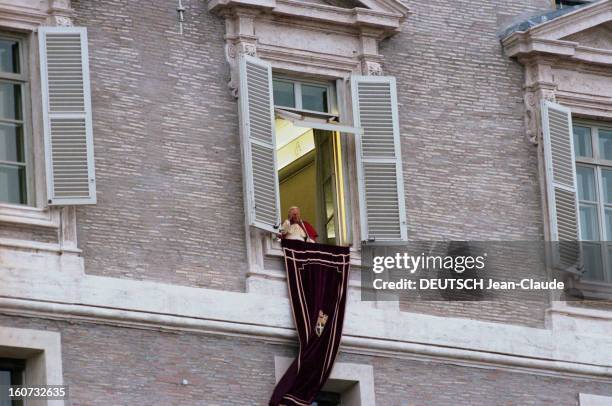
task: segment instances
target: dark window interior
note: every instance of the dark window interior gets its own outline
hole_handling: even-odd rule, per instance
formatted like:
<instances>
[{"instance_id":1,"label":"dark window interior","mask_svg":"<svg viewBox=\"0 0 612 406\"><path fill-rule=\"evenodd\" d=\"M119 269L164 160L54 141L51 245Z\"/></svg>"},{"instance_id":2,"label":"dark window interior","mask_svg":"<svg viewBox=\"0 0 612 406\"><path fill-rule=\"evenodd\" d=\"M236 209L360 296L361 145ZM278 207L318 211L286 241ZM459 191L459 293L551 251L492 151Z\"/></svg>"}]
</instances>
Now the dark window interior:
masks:
<instances>
[{"instance_id":1,"label":"dark window interior","mask_svg":"<svg viewBox=\"0 0 612 406\"><path fill-rule=\"evenodd\" d=\"M556 0L556 6L558 9L570 7L587 3L589 3L589 1L579 0Z\"/></svg>"},{"instance_id":2,"label":"dark window interior","mask_svg":"<svg viewBox=\"0 0 612 406\"><path fill-rule=\"evenodd\" d=\"M320 392L315 399L311 405L312 406L341 406L341 395L337 393L329 392Z\"/></svg>"},{"instance_id":3,"label":"dark window interior","mask_svg":"<svg viewBox=\"0 0 612 406\"><path fill-rule=\"evenodd\" d=\"M23 385L23 378L25 367L25 361L16 359L0 358L0 388L3 388L0 392L0 406L23 406L23 400L11 400L8 395L8 386L15 385Z\"/></svg>"}]
</instances>

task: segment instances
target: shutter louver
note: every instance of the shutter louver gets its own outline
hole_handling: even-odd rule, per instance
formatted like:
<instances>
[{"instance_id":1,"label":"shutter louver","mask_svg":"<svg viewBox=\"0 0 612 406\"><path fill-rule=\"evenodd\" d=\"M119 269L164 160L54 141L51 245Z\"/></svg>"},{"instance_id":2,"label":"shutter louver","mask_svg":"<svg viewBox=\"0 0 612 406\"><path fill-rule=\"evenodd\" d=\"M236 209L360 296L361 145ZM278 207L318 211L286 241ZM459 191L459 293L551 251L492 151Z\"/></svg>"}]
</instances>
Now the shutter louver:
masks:
<instances>
[{"instance_id":1,"label":"shutter louver","mask_svg":"<svg viewBox=\"0 0 612 406\"><path fill-rule=\"evenodd\" d=\"M578 240L577 195L571 111L563 106L544 100L542 104L542 123L546 172L547 194L551 240L556 242L553 251L555 266L573 272L578 272L580 265L580 246Z\"/></svg>"},{"instance_id":2,"label":"shutter louver","mask_svg":"<svg viewBox=\"0 0 612 406\"><path fill-rule=\"evenodd\" d=\"M94 166L88 57L86 28L77 27L42 27L39 31L39 39L43 108L47 187L47 197L49 205L96 204L95 175Z\"/></svg>"},{"instance_id":3,"label":"shutter louver","mask_svg":"<svg viewBox=\"0 0 612 406\"><path fill-rule=\"evenodd\" d=\"M280 204L276 166L275 133L272 81L272 75L270 65L254 57L243 55L240 61L240 106L241 132L245 189L245 202L249 224L262 229L273 232L277 231L280 221Z\"/></svg>"},{"instance_id":4,"label":"shutter louver","mask_svg":"<svg viewBox=\"0 0 612 406\"><path fill-rule=\"evenodd\" d=\"M362 240L371 241L407 241L407 230L403 183L395 77L353 76L352 81L353 112L355 120L355 126L361 128L362 132L356 137L358 171L360 195Z\"/></svg>"}]
</instances>

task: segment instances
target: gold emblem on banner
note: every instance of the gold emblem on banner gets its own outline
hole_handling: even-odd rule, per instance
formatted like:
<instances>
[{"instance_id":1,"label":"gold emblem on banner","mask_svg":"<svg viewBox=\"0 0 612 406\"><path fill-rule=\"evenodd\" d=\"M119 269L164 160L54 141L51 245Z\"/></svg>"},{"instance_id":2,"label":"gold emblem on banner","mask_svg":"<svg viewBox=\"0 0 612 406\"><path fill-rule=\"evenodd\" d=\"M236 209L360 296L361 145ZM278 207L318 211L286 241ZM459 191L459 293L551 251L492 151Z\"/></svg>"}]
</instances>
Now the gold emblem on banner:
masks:
<instances>
[{"instance_id":1,"label":"gold emblem on banner","mask_svg":"<svg viewBox=\"0 0 612 406\"><path fill-rule=\"evenodd\" d=\"M320 337L322 334L325 326L328 319L328 315L324 314L321 310L319 312L317 321L315 329L316 334Z\"/></svg>"}]
</instances>

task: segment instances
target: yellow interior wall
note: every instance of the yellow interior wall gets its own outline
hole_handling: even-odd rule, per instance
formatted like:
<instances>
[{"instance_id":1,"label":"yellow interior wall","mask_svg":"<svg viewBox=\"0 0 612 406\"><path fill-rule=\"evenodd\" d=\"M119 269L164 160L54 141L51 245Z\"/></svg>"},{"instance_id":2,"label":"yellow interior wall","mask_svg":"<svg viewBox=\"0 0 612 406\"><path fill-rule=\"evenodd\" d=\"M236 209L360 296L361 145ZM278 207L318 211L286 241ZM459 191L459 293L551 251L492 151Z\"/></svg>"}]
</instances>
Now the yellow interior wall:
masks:
<instances>
[{"instance_id":1,"label":"yellow interior wall","mask_svg":"<svg viewBox=\"0 0 612 406\"><path fill-rule=\"evenodd\" d=\"M316 226L316 167L313 161L298 172L280 182L281 217L283 222L287 218L287 214L290 207L295 206L300 207L302 218L314 226Z\"/></svg>"}]
</instances>

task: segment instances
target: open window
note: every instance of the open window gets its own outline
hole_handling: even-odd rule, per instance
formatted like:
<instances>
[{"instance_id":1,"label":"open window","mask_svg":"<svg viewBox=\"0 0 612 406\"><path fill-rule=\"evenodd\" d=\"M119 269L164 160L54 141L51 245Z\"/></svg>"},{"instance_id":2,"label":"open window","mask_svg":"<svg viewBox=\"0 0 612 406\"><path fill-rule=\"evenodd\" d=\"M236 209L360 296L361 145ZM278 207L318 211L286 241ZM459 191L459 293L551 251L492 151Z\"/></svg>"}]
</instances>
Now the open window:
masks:
<instances>
[{"instance_id":1,"label":"open window","mask_svg":"<svg viewBox=\"0 0 612 406\"><path fill-rule=\"evenodd\" d=\"M245 189L245 203L248 225L276 233L291 206L300 207L302 216L317 229L320 243L348 245L352 240L349 213L360 216L360 240L383 242L407 240L407 236L396 91L394 77L353 76L349 84L353 92L348 92L349 81L328 81L311 78L305 79L273 74L270 64L257 58L243 55L240 61L240 113ZM347 125L339 113L336 103L337 85L345 86L343 93L351 95L354 125ZM358 211L351 205L350 188L358 191ZM349 178L348 160L354 164L356 179ZM357 156L347 156L347 143L354 147Z\"/></svg>"},{"instance_id":2,"label":"open window","mask_svg":"<svg viewBox=\"0 0 612 406\"><path fill-rule=\"evenodd\" d=\"M314 225L318 233L318 242L335 245L348 243L348 224L346 212L346 184L342 141L340 130L345 128L338 125L338 115L334 100L335 91L333 82L308 82L273 76L277 164L281 213L285 217L291 207L300 207L302 218Z\"/></svg>"}]
</instances>

